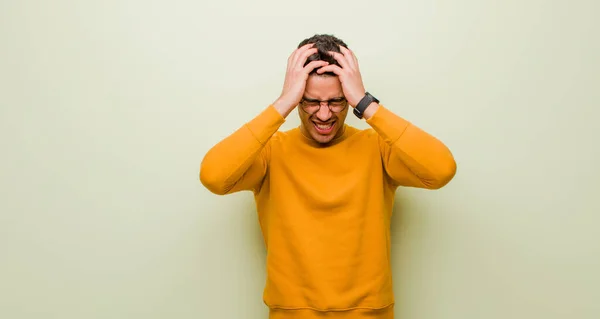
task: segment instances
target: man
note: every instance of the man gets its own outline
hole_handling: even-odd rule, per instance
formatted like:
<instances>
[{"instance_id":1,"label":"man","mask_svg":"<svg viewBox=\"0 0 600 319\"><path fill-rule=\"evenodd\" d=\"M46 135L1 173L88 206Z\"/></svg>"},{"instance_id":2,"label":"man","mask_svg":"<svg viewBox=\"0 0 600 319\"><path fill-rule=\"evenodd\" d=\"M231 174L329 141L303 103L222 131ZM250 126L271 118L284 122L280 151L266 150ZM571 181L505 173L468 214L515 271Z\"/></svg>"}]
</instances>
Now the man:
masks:
<instances>
[{"instance_id":1,"label":"man","mask_svg":"<svg viewBox=\"0 0 600 319\"><path fill-rule=\"evenodd\" d=\"M303 41L289 58L282 93L275 101L249 122L217 144L205 155L200 168L200 179L204 186L215 194L228 194L244 190L252 191L256 202L259 220L267 250L267 279L263 297L272 319L319 318L393 318L393 298L390 258L390 223L395 191L399 186L438 189L447 184L455 175L456 165L452 154L442 142L379 104L378 100L365 90L356 58L343 41L330 35L316 35ZM296 106L301 122L300 127L283 132L278 130ZM360 130L344 123L350 107L354 115L370 124L370 129Z\"/></svg>"}]
</instances>

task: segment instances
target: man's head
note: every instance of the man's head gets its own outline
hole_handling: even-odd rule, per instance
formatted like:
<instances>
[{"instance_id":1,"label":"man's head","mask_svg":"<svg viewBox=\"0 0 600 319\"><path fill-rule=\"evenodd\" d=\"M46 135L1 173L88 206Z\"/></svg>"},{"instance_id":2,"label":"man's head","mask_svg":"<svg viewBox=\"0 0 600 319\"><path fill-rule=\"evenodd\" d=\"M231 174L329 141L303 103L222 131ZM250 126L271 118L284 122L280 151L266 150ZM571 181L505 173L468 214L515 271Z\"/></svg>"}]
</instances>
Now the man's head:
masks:
<instances>
[{"instance_id":1,"label":"man's head","mask_svg":"<svg viewBox=\"0 0 600 319\"><path fill-rule=\"evenodd\" d=\"M344 96L341 84L337 75L331 72L326 72L322 74L318 74L316 68L309 75L302 101L298 107L299 116L302 124L301 128L304 134L321 144L326 144L330 142L335 138L342 135L344 124L348 110L348 104ZM316 35L302 41L297 47L301 47L306 44L313 43L318 52L308 57L305 65L313 61L318 60L326 61L330 64L334 64L341 67L338 63L327 51L340 52L339 46L348 47L343 41L331 35Z\"/></svg>"}]
</instances>

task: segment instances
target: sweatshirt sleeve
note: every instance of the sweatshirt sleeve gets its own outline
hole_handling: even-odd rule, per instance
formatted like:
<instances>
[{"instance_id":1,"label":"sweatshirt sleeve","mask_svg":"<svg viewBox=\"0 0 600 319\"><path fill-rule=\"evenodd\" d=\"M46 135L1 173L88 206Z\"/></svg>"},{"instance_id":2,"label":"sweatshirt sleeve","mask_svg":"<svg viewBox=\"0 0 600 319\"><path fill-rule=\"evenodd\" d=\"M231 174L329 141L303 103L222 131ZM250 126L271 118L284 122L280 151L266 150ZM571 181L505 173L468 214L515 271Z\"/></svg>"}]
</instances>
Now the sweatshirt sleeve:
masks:
<instances>
[{"instance_id":1,"label":"sweatshirt sleeve","mask_svg":"<svg viewBox=\"0 0 600 319\"><path fill-rule=\"evenodd\" d=\"M270 140L285 120L271 104L257 116L211 148L204 157L200 165L200 181L207 189L216 194L223 195L245 190L251 190L255 191L259 189L266 173L270 157Z\"/></svg>"},{"instance_id":2,"label":"sweatshirt sleeve","mask_svg":"<svg viewBox=\"0 0 600 319\"><path fill-rule=\"evenodd\" d=\"M380 105L374 115L366 121L378 134L379 147L384 167L388 175L396 186L402 186L432 189L438 189L449 183L456 173L457 166L453 156L449 149L438 139Z\"/></svg>"}]
</instances>

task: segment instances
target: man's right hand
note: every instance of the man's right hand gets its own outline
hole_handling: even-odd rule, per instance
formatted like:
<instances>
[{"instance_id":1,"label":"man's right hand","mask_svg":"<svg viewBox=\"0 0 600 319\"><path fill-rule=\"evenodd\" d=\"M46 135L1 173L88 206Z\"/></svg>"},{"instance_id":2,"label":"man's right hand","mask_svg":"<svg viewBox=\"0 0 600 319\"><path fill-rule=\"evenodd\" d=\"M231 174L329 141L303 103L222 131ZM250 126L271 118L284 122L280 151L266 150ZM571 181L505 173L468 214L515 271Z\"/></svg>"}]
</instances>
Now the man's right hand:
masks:
<instances>
[{"instance_id":1,"label":"man's right hand","mask_svg":"<svg viewBox=\"0 0 600 319\"><path fill-rule=\"evenodd\" d=\"M285 117L298 105L304 93L308 77L310 72L317 68L328 65L328 62L322 61L313 61L305 66L304 65L309 56L317 52L317 48L313 48L314 43L309 43L295 50L288 59L287 69L282 92L280 96L273 104L273 105L282 116Z\"/></svg>"}]
</instances>

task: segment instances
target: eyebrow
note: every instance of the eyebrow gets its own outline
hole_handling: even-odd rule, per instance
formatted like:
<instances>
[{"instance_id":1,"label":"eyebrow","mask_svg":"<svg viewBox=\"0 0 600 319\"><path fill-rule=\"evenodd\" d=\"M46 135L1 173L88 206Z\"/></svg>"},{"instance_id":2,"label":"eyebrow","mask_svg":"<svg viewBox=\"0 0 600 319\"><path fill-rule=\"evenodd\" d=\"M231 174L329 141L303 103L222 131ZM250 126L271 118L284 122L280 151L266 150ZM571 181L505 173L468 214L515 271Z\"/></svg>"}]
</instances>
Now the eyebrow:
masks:
<instances>
[{"instance_id":1,"label":"eyebrow","mask_svg":"<svg viewBox=\"0 0 600 319\"><path fill-rule=\"evenodd\" d=\"M304 100L314 102L319 101L321 100L308 98L307 97L303 97ZM346 98L343 96L339 97L335 97L328 100L340 100Z\"/></svg>"}]
</instances>

